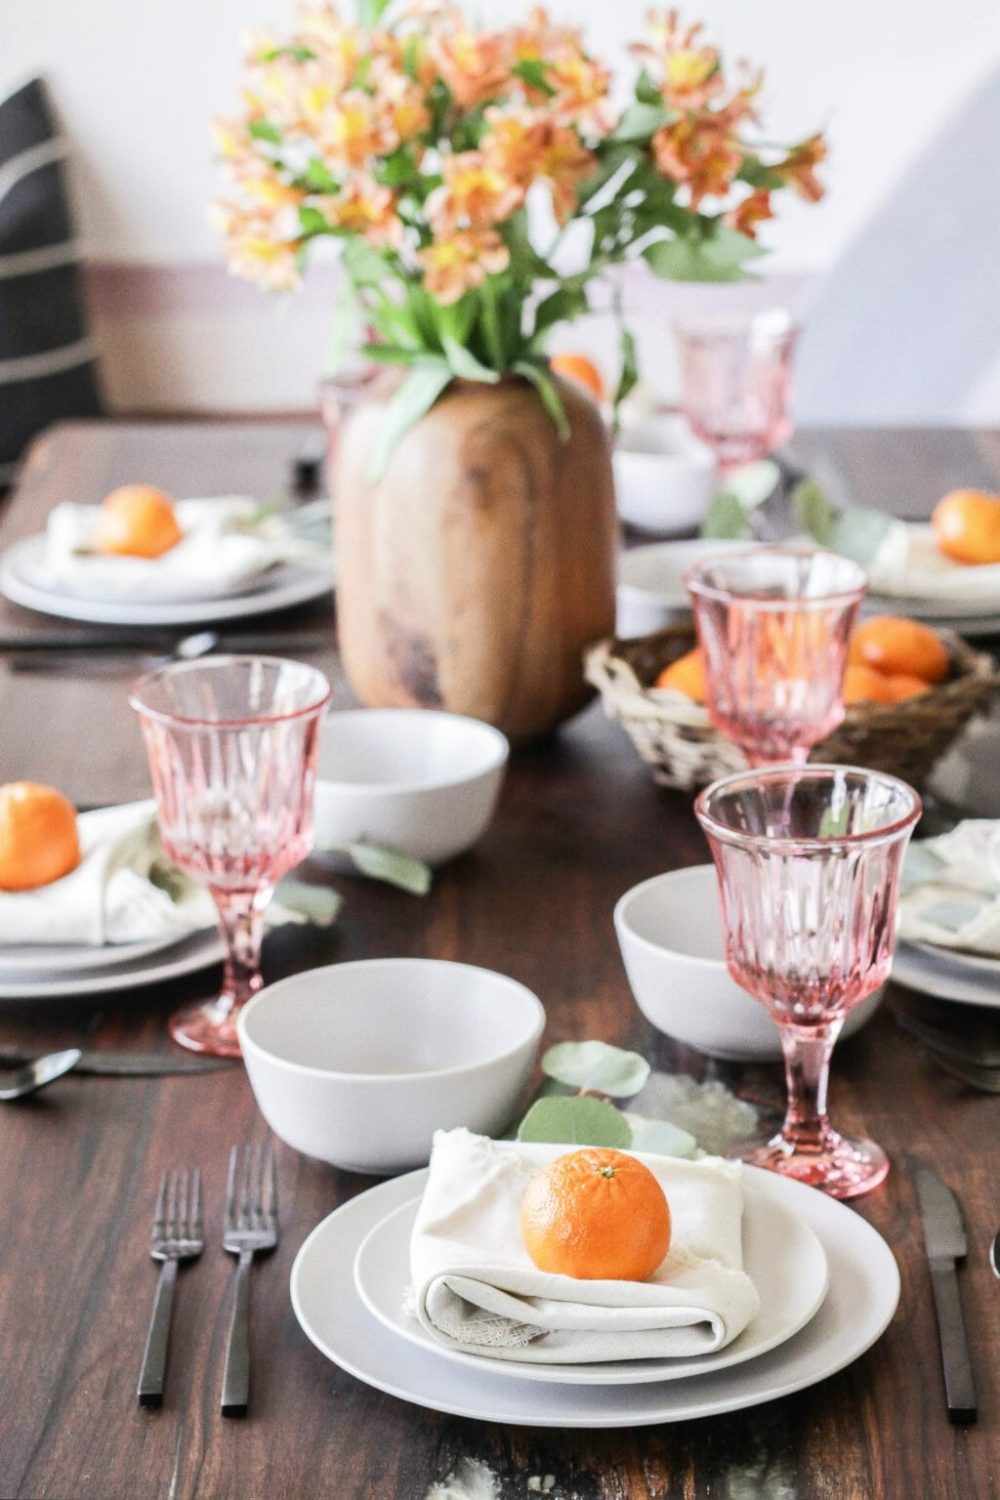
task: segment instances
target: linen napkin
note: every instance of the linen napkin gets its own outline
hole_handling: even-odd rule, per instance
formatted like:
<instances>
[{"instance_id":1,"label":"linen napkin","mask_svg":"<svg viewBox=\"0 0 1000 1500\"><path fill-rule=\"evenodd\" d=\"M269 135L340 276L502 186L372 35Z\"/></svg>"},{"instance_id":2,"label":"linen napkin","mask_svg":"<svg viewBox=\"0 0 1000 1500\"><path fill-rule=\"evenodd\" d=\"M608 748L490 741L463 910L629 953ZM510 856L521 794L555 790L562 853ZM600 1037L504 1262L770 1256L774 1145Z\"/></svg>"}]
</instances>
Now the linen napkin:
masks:
<instances>
[{"instance_id":1,"label":"linen napkin","mask_svg":"<svg viewBox=\"0 0 1000 1500\"><path fill-rule=\"evenodd\" d=\"M673 1238L667 1258L647 1282L583 1280L538 1271L523 1246L518 1215L525 1190L535 1171L574 1148L567 1146L493 1141L461 1129L435 1135L428 1180L412 1233L410 1256L414 1312L425 1329L438 1340L469 1354L542 1363L570 1363L704 1355L725 1347L748 1325L759 1309L758 1292L743 1269L741 1164L710 1158L694 1161L640 1155L666 1192L673 1220Z\"/></svg>"},{"instance_id":2,"label":"linen napkin","mask_svg":"<svg viewBox=\"0 0 1000 1500\"><path fill-rule=\"evenodd\" d=\"M891 525L875 555L866 565L871 593L909 598L959 603L977 601L985 606L1000 604L1000 564L965 565L948 558L938 549L931 526L896 521Z\"/></svg>"},{"instance_id":3,"label":"linen napkin","mask_svg":"<svg viewBox=\"0 0 1000 1500\"><path fill-rule=\"evenodd\" d=\"M43 887L23 892L0 892L0 945L43 944L119 944L185 936L215 925L214 903L206 890L166 863L157 828L154 802L146 801L81 813L77 819L82 858L80 864L67 875Z\"/></svg>"},{"instance_id":4,"label":"linen napkin","mask_svg":"<svg viewBox=\"0 0 1000 1500\"><path fill-rule=\"evenodd\" d=\"M899 936L905 940L1000 957L1000 821L970 818L943 835L911 844L905 857L901 885Z\"/></svg>"},{"instance_id":5,"label":"linen napkin","mask_svg":"<svg viewBox=\"0 0 1000 1500\"><path fill-rule=\"evenodd\" d=\"M183 534L180 542L156 559L116 555L111 557L95 551L99 506L64 502L49 515L46 531L45 567L47 582L82 594L121 599L141 598L164 601L222 596L248 586L278 564L297 561L320 561L330 550L298 537L281 515L263 515L260 504L246 496L178 500L175 511Z\"/></svg>"}]
</instances>

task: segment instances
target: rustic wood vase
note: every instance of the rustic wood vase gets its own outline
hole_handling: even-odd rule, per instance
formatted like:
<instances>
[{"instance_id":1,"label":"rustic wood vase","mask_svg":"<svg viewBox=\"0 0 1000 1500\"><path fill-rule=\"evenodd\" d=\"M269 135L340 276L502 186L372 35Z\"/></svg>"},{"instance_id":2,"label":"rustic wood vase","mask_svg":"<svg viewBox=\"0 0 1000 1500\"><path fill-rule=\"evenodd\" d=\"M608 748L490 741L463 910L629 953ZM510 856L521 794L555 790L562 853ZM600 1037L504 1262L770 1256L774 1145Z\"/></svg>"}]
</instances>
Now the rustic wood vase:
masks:
<instances>
[{"instance_id":1,"label":"rustic wood vase","mask_svg":"<svg viewBox=\"0 0 1000 1500\"><path fill-rule=\"evenodd\" d=\"M340 649L349 683L360 701L369 706L423 706L475 716L498 727L516 742L544 736L582 707L591 691L584 679L582 658L587 645L613 630L617 525L608 435L599 411L588 395L566 381L558 381L571 432L563 443L531 384L508 377L495 386L457 380L398 444L381 479L370 480L370 464L392 384L375 383L354 403L331 432L331 470L336 501L337 606Z\"/></svg>"}]
</instances>

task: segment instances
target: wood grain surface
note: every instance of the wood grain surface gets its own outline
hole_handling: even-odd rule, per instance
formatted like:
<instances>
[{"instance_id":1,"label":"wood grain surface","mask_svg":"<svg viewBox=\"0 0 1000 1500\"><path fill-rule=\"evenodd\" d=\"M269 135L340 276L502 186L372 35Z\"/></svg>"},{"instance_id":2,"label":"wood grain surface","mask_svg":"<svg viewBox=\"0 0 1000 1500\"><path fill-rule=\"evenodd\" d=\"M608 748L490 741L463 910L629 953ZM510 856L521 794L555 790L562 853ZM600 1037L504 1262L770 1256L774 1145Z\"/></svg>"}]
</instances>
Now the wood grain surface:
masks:
<instances>
[{"instance_id":1,"label":"wood grain surface","mask_svg":"<svg viewBox=\"0 0 1000 1500\"><path fill-rule=\"evenodd\" d=\"M1000 1286L988 1268L987 1247L1000 1222L1000 1098L974 1093L933 1067L894 1022L889 1004L836 1054L831 1108L844 1128L868 1132L888 1149L894 1166L885 1186L856 1205L892 1244L902 1272L902 1304L886 1335L860 1360L810 1390L742 1413L649 1429L594 1434L493 1426L445 1417L370 1390L326 1361L298 1330L287 1295L290 1265L307 1232L334 1207L370 1184L278 1148L283 1233L278 1251L254 1269L252 1413L242 1423L218 1416L230 1259L219 1246L228 1147L266 1136L242 1069L204 1077L131 1080L68 1076L36 1100L0 1109L0 1496L58 1500L420 1500L465 1457L485 1461L499 1474L502 1500L528 1496L532 1476L555 1476L554 1500L917 1500L993 1500L1000 1492ZM440 872L426 901L349 877L337 880L346 902L332 932L277 932L266 940L265 969L273 977L332 960L403 954L456 958L505 971L534 988L548 1009L547 1041L596 1035L641 1049L656 1066L719 1079L769 1109L783 1096L779 1067L716 1064L652 1031L634 1007L610 922L615 899L642 878L707 858L686 797L654 788L623 734L594 705L549 743L515 756L495 823L477 849ZM241 489L273 495L305 434L299 427L68 427L42 440L9 507L0 541L36 529L59 498L97 499L116 483L143 478L185 494ZM0 780L29 777L55 783L80 804L128 800L149 790L140 739L124 699L130 665L117 677L0 675ZM1000 437L927 432L810 435L798 452L825 453L862 497L921 515L949 485L1000 481ZM978 1425L954 1429L946 1418L929 1284L909 1167L930 1162L961 1194L971 1249L960 1279L981 1403ZM146 1249L158 1175L169 1164L200 1164L205 1174L208 1242L203 1257L180 1275L166 1402L158 1413L137 1409L135 1386L156 1275ZM212 973L176 984L94 1001L0 1004L0 1046L168 1049L164 1020L179 1000L209 992ZM34 631L52 623L2 606L0 628ZM332 646L316 657L340 681Z\"/></svg>"}]
</instances>

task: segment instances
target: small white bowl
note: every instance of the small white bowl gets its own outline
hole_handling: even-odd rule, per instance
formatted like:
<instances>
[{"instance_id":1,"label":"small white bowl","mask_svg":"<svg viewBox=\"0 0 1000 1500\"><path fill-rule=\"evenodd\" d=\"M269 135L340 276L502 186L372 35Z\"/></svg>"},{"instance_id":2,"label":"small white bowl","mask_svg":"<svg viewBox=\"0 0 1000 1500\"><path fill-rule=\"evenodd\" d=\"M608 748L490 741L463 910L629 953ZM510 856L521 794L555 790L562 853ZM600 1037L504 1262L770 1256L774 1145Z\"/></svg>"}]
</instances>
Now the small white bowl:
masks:
<instances>
[{"instance_id":1,"label":"small white bowl","mask_svg":"<svg viewBox=\"0 0 1000 1500\"><path fill-rule=\"evenodd\" d=\"M345 1169L382 1176L427 1164L434 1130L465 1126L477 1133L494 1135L510 1123L534 1064L546 1017L540 1001L523 984L493 971L454 962L414 958L352 961L298 973L262 990L240 1013L237 1032L250 1081L262 1114L276 1135L299 1152Z\"/></svg>"},{"instance_id":2,"label":"small white bowl","mask_svg":"<svg viewBox=\"0 0 1000 1500\"><path fill-rule=\"evenodd\" d=\"M709 555L716 555L731 549L746 550L746 541L699 539L648 544L624 550L619 555L616 600L616 634L623 638L650 634L680 620L691 619L690 600L684 580L685 571L693 563Z\"/></svg>"},{"instance_id":3,"label":"small white bowl","mask_svg":"<svg viewBox=\"0 0 1000 1500\"><path fill-rule=\"evenodd\" d=\"M683 420L675 416L651 416L619 434L614 450L613 464L618 511L622 519L637 530L668 536L694 532L704 518L715 487L716 464L711 451L692 436Z\"/></svg>"},{"instance_id":4,"label":"small white bowl","mask_svg":"<svg viewBox=\"0 0 1000 1500\"><path fill-rule=\"evenodd\" d=\"M670 872L643 882L623 895L615 907L614 921L627 974L637 1005L649 1021L664 1033L711 1056L734 1061L776 1060L782 1056L778 1029L763 1007L731 979L725 962L721 912L714 865L703 865ZM883 997L881 988L856 1006L845 1019L842 1035L849 1036L868 1021Z\"/></svg>"},{"instance_id":5,"label":"small white bowl","mask_svg":"<svg viewBox=\"0 0 1000 1500\"><path fill-rule=\"evenodd\" d=\"M471 847L482 835L493 816L509 751L508 741L498 730L479 720L438 711L388 708L339 711L327 715L322 724L316 770L315 827L317 851L359 840L389 846L437 866Z\"/></svg>"}]
</instances>

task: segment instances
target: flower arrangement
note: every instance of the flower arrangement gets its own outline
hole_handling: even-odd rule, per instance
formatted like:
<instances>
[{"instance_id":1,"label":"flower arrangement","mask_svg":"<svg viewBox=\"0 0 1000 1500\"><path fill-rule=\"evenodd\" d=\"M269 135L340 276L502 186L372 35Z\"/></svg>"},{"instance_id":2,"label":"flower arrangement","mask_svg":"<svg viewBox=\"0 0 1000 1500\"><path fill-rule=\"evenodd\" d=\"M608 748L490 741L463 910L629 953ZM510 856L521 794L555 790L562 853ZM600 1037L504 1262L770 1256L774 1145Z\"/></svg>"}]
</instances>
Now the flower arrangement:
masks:
<instances>
[{"instance_id":1,"label":"flower arrangement","mask_svg":"<svg viewBox=\"0 0 1000 1500\"><path fill-rule=\"evenodd\" d=\"M531 381L561 431L566 419L544 352L552 328L588 309L588 286L603 272L637 255L667 280L733 281L746 276L746 263L762 252L755 231L773 212L773 194L789 187L811 202L823 195L815 170L826 154L820 133L784 149L752 142L762 75L742 64L730 75L698 26L683 26L675 11L650 15L648 39L630 49L638 64L631 102L621 110L612 102L610 70L587 50L580 32L536 7L522 24L492 30L473 24L449 0L359 0L357 23L345 23L331 4L307 4L292 36L254 35L249 39L242 114L216 125L217 146L233 177L236 195L214 208L232 271L277 291L296 287L312 242L330 237L340 240L347 289L340 326L369 329L364 351L371 359L408 367L387 420L386 447L433 403L453 378L492 382L511 372ZM634 340L624 327L616 406L637 380Z\"/></svg>"}]
</instances>

